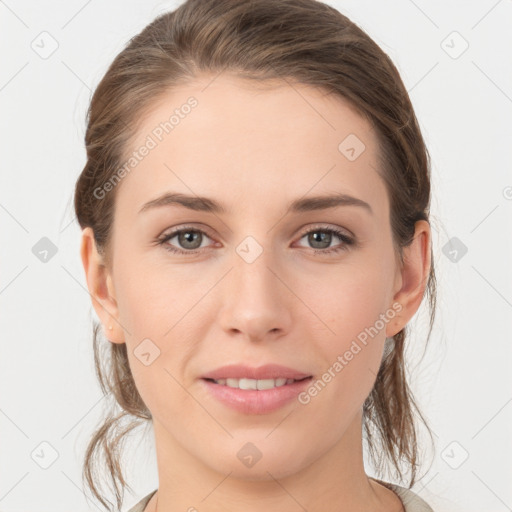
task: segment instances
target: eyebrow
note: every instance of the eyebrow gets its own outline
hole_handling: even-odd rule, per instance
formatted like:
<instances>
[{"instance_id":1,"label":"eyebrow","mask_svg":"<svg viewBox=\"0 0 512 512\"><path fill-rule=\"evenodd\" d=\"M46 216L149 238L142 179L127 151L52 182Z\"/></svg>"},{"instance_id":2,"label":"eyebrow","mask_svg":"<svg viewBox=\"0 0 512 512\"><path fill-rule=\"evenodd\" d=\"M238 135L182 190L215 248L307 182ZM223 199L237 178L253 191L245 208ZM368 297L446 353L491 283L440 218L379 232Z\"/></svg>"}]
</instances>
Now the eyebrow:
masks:
<instances>
[{"instance_id":1,"label":"eyebrow","mask_svg":"<svg viewBox=\"0 0 512 512\"><path fill-rule=\"evenodd\" d=\"M298 199L289 204L287 211L294 213L308 212L334 208L342 206L356 206L361 207L371 214L374 214L371 206L366 202L358 198L342 193L336 193L334 194L324 195ZM173 205L180 205L190 210L207 212L218 214L224 214L228 212L221 204L214 200L206 197L194 196L178 193L168 192L144 204L138 213L140 213L154 208Z\"/></svg>"}]
</instances>

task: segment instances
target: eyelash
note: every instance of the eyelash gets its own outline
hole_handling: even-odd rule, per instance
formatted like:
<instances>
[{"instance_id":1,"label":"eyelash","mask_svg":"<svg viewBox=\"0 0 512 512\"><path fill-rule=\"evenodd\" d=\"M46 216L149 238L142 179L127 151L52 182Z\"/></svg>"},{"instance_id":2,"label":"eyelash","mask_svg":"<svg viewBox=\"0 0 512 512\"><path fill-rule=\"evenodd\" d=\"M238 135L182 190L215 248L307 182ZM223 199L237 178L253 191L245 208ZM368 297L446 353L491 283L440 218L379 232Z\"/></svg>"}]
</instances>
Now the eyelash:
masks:
<instances>
[{"instance_id":1,"label":"eyelash","mask_svg":"<svg viewBox=\"0 0 512 512\"><path fill-rule=\"evenodd\" d=\"M333 254L348 250L348 246L355 245L355 240L336 228L319 227L315 227L301 234L299 240L310 233L319 232L323 232L333 234L340 238L344 243L341 245L336 247L325 249L312 249L315 254ZM164 246L164 249L176 254L194 255L200 253L203 249L185 250L176 248L166 243L171 239L184 232L192 232L201 233L212 239L206 232L200 229L185 226L161 237L156 240L157 244Z\"/></svg>"}]
</instances>

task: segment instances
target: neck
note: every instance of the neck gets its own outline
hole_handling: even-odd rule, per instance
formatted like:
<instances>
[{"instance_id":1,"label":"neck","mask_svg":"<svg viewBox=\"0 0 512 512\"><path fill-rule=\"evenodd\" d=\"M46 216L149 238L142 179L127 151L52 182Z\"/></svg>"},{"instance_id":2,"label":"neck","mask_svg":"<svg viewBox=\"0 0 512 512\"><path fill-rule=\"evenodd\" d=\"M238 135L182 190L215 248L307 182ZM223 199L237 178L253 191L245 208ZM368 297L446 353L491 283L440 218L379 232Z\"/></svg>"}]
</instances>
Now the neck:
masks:
<instances>
[{"instance_id":1,"label":"neck","mask_svg":"<svg viewBox=\"0 0 512 512\"><path fill-rule=\"evenodd\" d=\"M309 511L338 512L341 504L344 510L392 510L396 512L403 510L400 500L394 493L369 478L364 471L361 430L361 414L359 414L338 441L323 453L307 460L277 452L263 442L264 436L253 436L261 450L249 445L244 453L259 452L261 457L252 467L248 468L241 463L239 457L229 457L233 453L237 454L247 441L247 434L234 437L223 445L221 438L212 449L212 453L195 455L186 450L157 420L153 419L159 479L159 489L149 502L145 512L172 512L177 510L219 512L234 512L242 509L246 512L271 512L296 511L298 506ZM303 439L306 446L308 436ZM205 460L213 464L205 464ZM301 449L298 445L295 450Z\"/></svg>"}]
</instances>

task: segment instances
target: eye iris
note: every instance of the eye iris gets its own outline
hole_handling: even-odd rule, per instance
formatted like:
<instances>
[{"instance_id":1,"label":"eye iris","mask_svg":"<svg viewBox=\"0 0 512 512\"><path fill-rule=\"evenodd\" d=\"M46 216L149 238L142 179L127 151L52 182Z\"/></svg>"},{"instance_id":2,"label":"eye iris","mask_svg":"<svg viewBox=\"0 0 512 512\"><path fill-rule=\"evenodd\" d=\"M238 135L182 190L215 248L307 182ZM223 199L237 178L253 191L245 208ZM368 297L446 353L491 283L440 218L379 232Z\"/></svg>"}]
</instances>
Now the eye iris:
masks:
<instances>
[{"instance_id":1,"label":"eye iris","mask_svg":"<svg viewBox=\"0 0 512 512\"><path fill-rule=\"evenodd\" d=\"M194 231L183 231L178 235L180 246L190 249L195 249L200 247L201 243L201 233ZM194 242L196 242L199 238L199 244L194 246ZM187 244L192 243L192 247Z\"/></svg>"},{"instance_id":2,"label":"eye iris","mask_svg":"<svg viewBox=\"0 0 512 512\"><path fill-rule=\"evenodd\" d=\"M309 242L313 242L313 247L318 248L324 248L329 247L331 240L331 233L324 232L320 231L317 231L310 233L308 237L309 238ZM320 247L314 245L318 240L320 243ZM327 237L327 242L325 242L325 237Z\"/></svg>"}]
</instances>

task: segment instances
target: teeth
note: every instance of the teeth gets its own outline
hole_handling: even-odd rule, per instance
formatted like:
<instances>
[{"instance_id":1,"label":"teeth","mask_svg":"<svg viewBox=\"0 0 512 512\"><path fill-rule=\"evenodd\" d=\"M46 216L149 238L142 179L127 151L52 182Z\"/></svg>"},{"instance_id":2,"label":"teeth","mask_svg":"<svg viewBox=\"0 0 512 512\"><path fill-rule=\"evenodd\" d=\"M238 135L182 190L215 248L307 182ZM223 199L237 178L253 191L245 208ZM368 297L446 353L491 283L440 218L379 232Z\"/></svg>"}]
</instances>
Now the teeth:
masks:
<instances>
[{"instance_id":1,"label":"teeth","mask_svg":"<svg viewBox=\"0 0 512 512\"><path fill-rule=\"evenodd\" d=\"M253 389L254 390L262 390L271 389L275 387L280 387L284 385L293 383L296 380L292 379L281 378L275 379L258 379L260 380L245 378L238 379L232 378L224 379L215 380L216 383L220 385L224 385L229 387L242 389L247 390Z\"/></svg>"}]
</instances>

